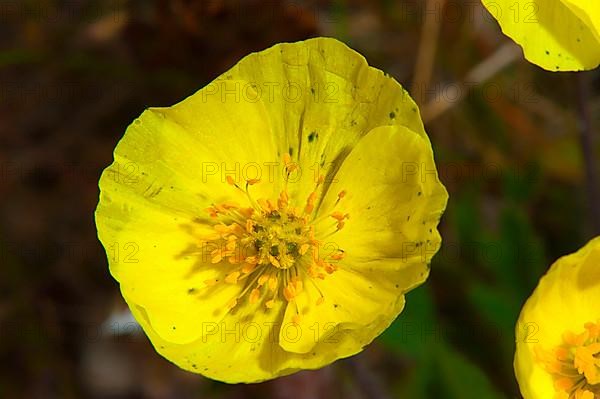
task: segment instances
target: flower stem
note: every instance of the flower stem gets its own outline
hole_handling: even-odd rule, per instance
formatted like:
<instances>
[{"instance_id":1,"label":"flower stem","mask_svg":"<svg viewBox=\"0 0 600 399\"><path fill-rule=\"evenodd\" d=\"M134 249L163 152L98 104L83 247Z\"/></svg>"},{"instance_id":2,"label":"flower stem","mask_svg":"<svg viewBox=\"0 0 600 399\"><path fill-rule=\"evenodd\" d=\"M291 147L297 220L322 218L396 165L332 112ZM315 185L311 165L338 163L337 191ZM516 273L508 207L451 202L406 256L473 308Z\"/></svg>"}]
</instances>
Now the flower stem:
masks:
<instances>
[{"instance_id":1,"label":"flower stem","mask_svg":"<svg viewBox=\"0 0 600 399\"><path fill-rule=\"evenodd\" d=\"M591 226L594 235L600 234L600 196L598 174L598 166L595 159L594 142L594 135L589 104L589 87L591 83L589 77L589 73L581 72L576 74L577 100L577 107L580 130L580 140L584 162L585 180L590 218Z\"/></svg>"}]
</instances>

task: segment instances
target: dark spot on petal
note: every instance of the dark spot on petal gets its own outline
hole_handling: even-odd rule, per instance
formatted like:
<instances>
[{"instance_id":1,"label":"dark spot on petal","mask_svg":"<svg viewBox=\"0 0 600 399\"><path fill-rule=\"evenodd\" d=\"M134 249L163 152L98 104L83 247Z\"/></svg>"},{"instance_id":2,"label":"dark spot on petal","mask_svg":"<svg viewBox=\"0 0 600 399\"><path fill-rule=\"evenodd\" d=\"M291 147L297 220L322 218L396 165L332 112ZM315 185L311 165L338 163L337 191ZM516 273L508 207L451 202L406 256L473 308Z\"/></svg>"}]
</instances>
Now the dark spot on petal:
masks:
<instances>
[{"instance_id":1,"label":"dark spot on petal","mask_svg":"<svg viewBox=\"0 0 600 399\"><path fill-rule=\"evenodd\" d=\"M288 152L290 156L293 156L293 148L291 147L289 147Z\"/></svg>"},{"instance_id":2,"label":"dark spot on petal","mask_svg":"<svg viewBox=\"0 0 600 399\"><path fill-rule=\"evenodd\" d=\"M317 133L313 131L313 132L310 133L308 137L308 141L311 142L312 142L316 139L318 139L318 133Z\"/></svg>"},{"instance_id":3,"label":"dark spot on petal","mask_svg":"<svg viewBox=\"0 0 600 399\"><path fill-rule=\"evenodd\" d=\"M389 118L392 119L394 119L396 115L394 112L390 112L389 114Z\"/></svg>"},{"instance_id":4,"label":"dark spot on petal","mask_svg":"<svg viewBox=\"0 0 600 399\"><path fill-rule=\"evenodd\" d=\"M189 289L188 290L188 294L193 294L197 291L196 290L195 288L191 288Z\"/></svg>"},{"instance_id":5,"label":"dark spot on petal","mask_svg":"<svg viewBox=\"0 0 600 399\"><path fill-rule=\"evenodd\" d=\"M547 50L545 51L546 55L549 55L551 53Z\"/></svg>"}]
</instances>

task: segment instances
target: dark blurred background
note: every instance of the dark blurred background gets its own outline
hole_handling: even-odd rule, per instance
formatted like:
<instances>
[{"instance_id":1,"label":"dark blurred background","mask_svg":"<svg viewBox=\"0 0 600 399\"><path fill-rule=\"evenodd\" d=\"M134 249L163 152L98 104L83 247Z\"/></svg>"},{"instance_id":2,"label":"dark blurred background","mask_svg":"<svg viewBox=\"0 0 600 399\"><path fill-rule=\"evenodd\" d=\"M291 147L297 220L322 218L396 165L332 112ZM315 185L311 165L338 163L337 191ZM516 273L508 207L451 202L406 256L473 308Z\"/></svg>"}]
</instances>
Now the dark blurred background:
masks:
<instances>
[{"instance_id":1,"label":"dark blurred background","mask_svg":"<svg viewBox=\"0 0 600 399\"><path fill-rule=\"evenodd\" d=\"M359 398L520 398L512 371L515 323L521 306L545 270L557 257L574 251L599 231L597 184L600 117L600 78L598 72L552 74L526 62L517 46L501 34L497 24L476 0L315 0L299 1L216 0L0 1L0 398ZM98 199L98 180L126 126L148 106L169 106L198 90L247 54L283 41L294 41L316 36L333 36L347 43L406 87L420 105L442 178L451 196L441 227L444 245L434 260L429 282L408 295L406 310L393 325L360 355L325 368L255 385L226 385L181 371L157 354L129 317L117 285L108 272L106 256L97 238L92 216Z\"/></svg>"}]
</instances>

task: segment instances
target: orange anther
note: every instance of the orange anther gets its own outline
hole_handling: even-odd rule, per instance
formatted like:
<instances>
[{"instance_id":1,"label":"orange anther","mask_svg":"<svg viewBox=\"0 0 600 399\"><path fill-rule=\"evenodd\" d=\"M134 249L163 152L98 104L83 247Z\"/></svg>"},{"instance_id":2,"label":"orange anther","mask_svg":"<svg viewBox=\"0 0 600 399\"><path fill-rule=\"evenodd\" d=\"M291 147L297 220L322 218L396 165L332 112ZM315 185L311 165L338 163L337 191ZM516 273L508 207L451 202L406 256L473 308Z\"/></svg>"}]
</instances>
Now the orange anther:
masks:
<instances>
[{"instance_id":1,"label":"orange anther","mask_svg":"<svg viewBox=\"0 0 600 399\"><path fill-rule=\"evenodd\" d=\"M329 274L330 274L334 273L337 269L338 268L334 265L329 263L325 263L325 271Z\"/></svg>"},{"instance_id":2,"label":"orange anther","mask_svg":"<svg viewBox=\"0 0 600 399\"><path fill-rule=\"evenodd\" d=\"M253 232L254 222L253 220L249 219L247 219L246 222L246 231L247 233L251 233Z\"/></svg>"},{"instance_id":3,"label":"orange anther","mask_svg":"<svg viewBox=\"0 0 600 399\"><path fill-rule=\"evenodd\" d=\"M250 256L245 259L245 262L249 264L256 265L258 262L258 260L256 256Z\"/></svg>"},{"instance_id":4,"label":"orange anther","mask_svg":"<svg viewBox=\"0 0 600 399\"><path fill-rule=\"evenodd\" d=\"M283 190L280 194L278 201L278 205L280 210L284 209L287 207L289 198L288 199L288 194L284 191Z\"/></svg>"},{"instance_id":5,"label":"orange anther","mask_svg":"<svg viewBox=\"0 0 600 399\"><path fill-rule=\"evenodd\" d=\"M273 256L269 254L268 257L269 260L271 264L277 267L279 267L281 266L279 261Z\"/></svg>"},{"instance_id":6,"label":"orange anther","mask_svg":"<svg viewBox=\"0 0 600 399\"><path fill-rule=\"evenodd\" d=\"M266 275L264 274L260 276L258 280L258 284L259 286L263 286L268 280L269 279L269 275Z\"/></svg>"},{"instance_id":7,"label":"orange anther","mask_svg":"<svg viewBox=\"0 0 600 399\"><path fill-rule=\"evenodd\" d=\"M283 161L285 163L283 164L287 166L291 161L291 156L287 153L286 152L283 156Z\"/></svg>"},{"instance_id":8,"label":"orange anther","mask_svg":"<svg viewBox=\"0 0 600 399\"><path fill-rule=\"evenodd\" d=\"M268 286L271 291L275 291L277 288L278 284L278 280L276 276L274 275L270 277L268 282Z\"/></svg>"},{"instance_id":9,"label":"orange anther","mask_svg":"<svg viewBox=\"0 0 600 399\"><path fill-rule=\"evenodd\" d=\"M343 252L339 252L335 254L330 257L334 260L340 260L344 258L345 257L345 253Z\"/></svg>"},{"instance_id":10,"label":"orange anther","mask_svg":"<svg viewBox=\"0 0 600 399\"><path fill-rule=\"evenodd\" d=\"M308 250L310 248L310 244L306 243L304 244L302 244L299 249L299 253L300 255L304 255Z\"/></svg>"},{"instance_id":11,"label":"orange anther","mask_svg":"<svg viewBox=\"0 0 600 399\"><path fill-rule=\"evenodd\" d=\"M240 275L240 272L238 271L234 271L226 276L225 280L227 283L234 284L238 282L238 279Z\"/></svg>"},{"instance_id":12,"label":"orange anther","mask_svg":"<svg viewBox=\"0 0 600 399\"><path fill-rule=\"evenodd\" d=\"M310 204L309 202L305 208L305 213L310 214L314 209L314 204Z\"/></svg>"},{"instance_id":13,"label":"orange anther","mask_svg":"<svg viewBox=\"0 0 600 399\"><path fill-rule=\"evenodd\" d=\"M260 296L260 290L256 288L252 290L250 296L250 303L253 304L257 302Z\"/></svg>"},{"instance_id":14,"label":"orange anther","mask_svg":"<svg viewBox=\"0 0 600 399\"><path fill-rule=\"evenodd\" d=\"M252 272L256 267L256 264L245 263L241 270L244 274L248 274Z\"/></svg>"},{"instance_id":15,"label":"orange anther","mask_svg":"<svg viewBox=\"0 0 600 399\"><path fill-rule=\"evenodd\" d=\"M345 217L343 213L338 211L334 211L330 216L335 219L339 221L342 221Z\"/></svg>"},{"instance_id":16,"label":"orange anther","mask_svg":"<svg viewBox=\"0 0 600 399\"><path fill-rule=\"evenodd\" d=\"M227 308L230 310L234 308L237 304L237 298L232 299L229 303L228 302Z\"/></svg>"}]
</instances>

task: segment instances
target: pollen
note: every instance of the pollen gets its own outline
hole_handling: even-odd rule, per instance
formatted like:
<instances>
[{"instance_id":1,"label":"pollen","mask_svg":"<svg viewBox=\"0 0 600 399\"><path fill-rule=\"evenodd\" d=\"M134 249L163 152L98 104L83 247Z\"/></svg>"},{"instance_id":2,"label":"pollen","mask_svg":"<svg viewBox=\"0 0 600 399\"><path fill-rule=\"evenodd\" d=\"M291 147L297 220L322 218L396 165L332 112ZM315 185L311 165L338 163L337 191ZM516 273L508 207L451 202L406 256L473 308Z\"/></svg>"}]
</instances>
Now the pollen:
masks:
<instances>
[{"instance_id":1,"label":"pollen","mask_svg":"<svg viewBox=\"0 0 600 399\"><path fill-rule=\"evenodd\" d=\"M319 197L323 194L324 175L315 179L314 188L304 199L291 197L287 190L287 183L276 198L254 198L251 192L251 185L266 184L258 179L246 180L245 188L237 183L231 176L227 176L226 183L234 190L243 191L248 201L247 208L231 202L213 205L206 210L213 221L213 233L202 238L203 253L207 253L209 262L222 269L223 277L206 283L207 288L220 284L241 284L240 294L228 304L229 312L244 303L257 304L266 312L275 307L279 303L293 303L304 292L306 285L312 283L320 295L315 301L315 305L320 305L326 300L314 281L334 274L346 253L341 249L334 251L321 249L324 240L339 231L349 217L348 213L335 209L347 192L340 192L333 208L318 218ZM297 167L287 153L282 160L288 177ZM328 229L322 227L318 232L315 225L328 217L333 218L333 222ZM299 321L300 317L296 306L296 314L293 320Z\"/></svg>"},{"instance_id":2,"label":"pollen","mask_svg":"<svg viewBox=\"0 0 600 399\"><path fill-rule=\"evenodd\" d=\"M600 321L595 323L589 322L585 324L583 332L576 334L570 331L563 333L562 344L551 350L545 349L538 346L534 348L536 360L553 377L556 394L554 399L564 398L569 399L600 399Z\"/></svg>"}]
</instances>

